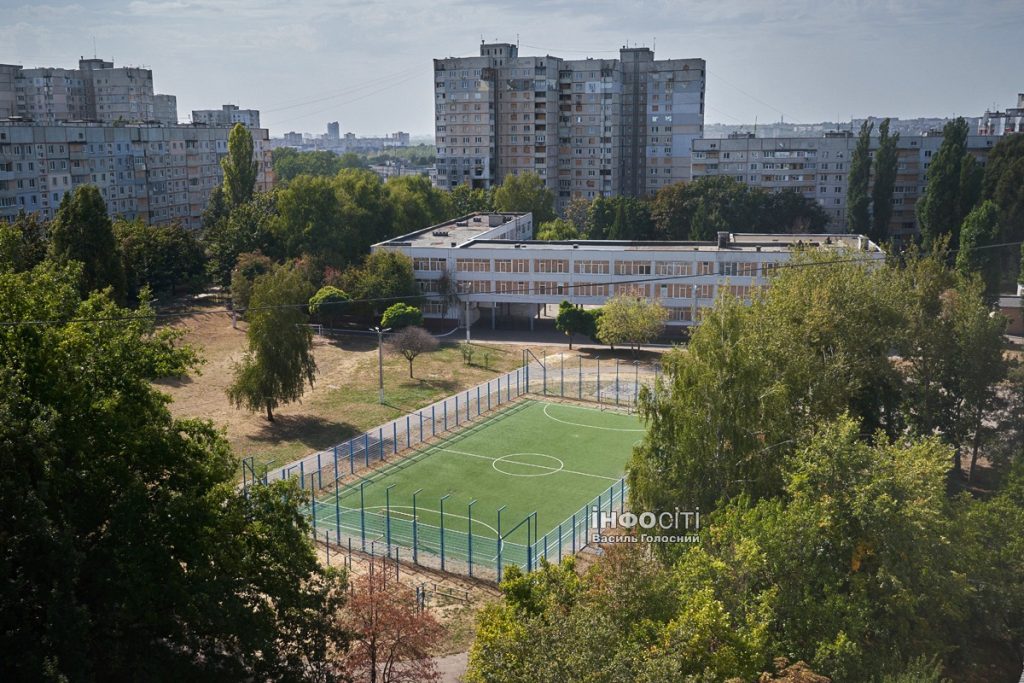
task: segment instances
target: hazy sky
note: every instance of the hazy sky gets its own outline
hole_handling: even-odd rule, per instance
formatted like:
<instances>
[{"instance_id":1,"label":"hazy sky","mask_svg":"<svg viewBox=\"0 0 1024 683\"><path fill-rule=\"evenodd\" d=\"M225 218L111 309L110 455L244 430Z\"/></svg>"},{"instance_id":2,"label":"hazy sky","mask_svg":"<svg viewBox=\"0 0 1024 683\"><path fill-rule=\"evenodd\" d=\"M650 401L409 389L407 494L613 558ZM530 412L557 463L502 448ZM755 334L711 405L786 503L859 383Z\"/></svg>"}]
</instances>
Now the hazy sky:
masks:
<instances>
[{"instance_id":1,"label":"hazy sky","mask_svg":"<svg viewBox=\"0 0 1024 683\"><path fill-rule=\"evenodd\" d=\"M0 63L73 67L80 56L96 54L120 64L152 67L156 91L178 95L178 116L185 121L193 108L216 108L225 102L262 110L262 122L276 137L289 130L323 133L327 121L340 120L342 130L368 136L401 130L425 135L433 132L432 57L477 55L480 39L520 42L520 54L613 57L625 42L656 47L656 58L704 57L708 65L706 122L798 121L845 120L866 115L915 116L980 115L985 109L1013 106L1024 82L1020 67L1024 34L1023 0L770 0L538 0L453 0L372 2L367 0L82 0L70 4L0 0Z\"/></svg>"}]
</instances>

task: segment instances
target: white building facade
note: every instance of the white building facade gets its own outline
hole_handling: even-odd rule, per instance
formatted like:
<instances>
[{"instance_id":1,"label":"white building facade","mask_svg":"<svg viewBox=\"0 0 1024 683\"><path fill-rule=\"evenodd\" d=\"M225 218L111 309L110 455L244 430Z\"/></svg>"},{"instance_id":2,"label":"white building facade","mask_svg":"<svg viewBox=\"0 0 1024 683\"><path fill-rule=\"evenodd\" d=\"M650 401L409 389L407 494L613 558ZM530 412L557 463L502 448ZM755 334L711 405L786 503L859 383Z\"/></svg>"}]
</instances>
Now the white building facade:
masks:
<instances>
[{"instance_id":1,"label":"white building facade","mask_svg":"<svg viewBox=\"0 0 1024 683\"><path fill-rule=\"evenodd\" d=\"M399 251L412 258L416 280L426 297L424 316L474 321L489 318L492 326L498 317L528 317L531 323L544 306L566 301L583 306L601 306L611 297L624 293L658 301L669 311L669 325L690 326L697 322L724 288L737 297L748 299L753 289L765 285L774 269L788 261L796 249L822 247L863 253L866 259L885 259L882 250L864 237L847 235L720 234L717 242L532 241L532 214L474 214L374 245L373 249ZM445 276L453 282L458 299L457 303L442 296Z\"/></svg>"}]
</instances>

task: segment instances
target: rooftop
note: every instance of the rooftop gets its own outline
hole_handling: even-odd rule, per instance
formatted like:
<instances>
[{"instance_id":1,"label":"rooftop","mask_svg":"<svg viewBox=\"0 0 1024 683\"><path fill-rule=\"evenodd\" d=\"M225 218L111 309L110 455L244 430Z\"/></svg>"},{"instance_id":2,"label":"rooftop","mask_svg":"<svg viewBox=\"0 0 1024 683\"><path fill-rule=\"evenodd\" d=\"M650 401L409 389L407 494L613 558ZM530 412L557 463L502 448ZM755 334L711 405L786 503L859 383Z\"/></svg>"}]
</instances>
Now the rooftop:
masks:
<instances>
[{"instance_id":1,"label":"rooftop","mask_svg":"<svg viewBox=\"0 0 1024 683\"><path fill-rule=\"evenodd\" d=\"M514 212L494 213L483 213L477 212L387 240L376 246L452 247L453 243L461 247L473 240L484 238L495 229L505 225L527 214Z\"/></svg>"},{"instance_id":2,"label":"rooftop","mask_svg":"<svg viewBox=\"0 0 1024 683\"><path fill-rule=\"evenodd\" d=\"M798 247L827 247L870 251L881 254L882 249L866 238L855 235L817 234L779 234L729 233L727 241L721 244L717 241L632 241L598 240L548 241L536 240L522 241L483 239L476 239L464 244L459 244L459 248L514 249L538 251L553 251L579 249L591 251L660 251L693 251L702 252L737 251L786 252Z\"/></svg>"}]
</instances>

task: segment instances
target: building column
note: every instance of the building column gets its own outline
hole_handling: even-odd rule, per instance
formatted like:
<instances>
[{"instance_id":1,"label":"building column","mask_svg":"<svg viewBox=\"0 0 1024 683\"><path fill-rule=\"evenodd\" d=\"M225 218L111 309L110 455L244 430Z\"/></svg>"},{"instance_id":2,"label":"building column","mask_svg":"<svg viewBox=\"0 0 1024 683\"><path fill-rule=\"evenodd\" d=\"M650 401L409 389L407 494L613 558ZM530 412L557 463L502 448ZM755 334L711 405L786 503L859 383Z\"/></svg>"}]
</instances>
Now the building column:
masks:
<instances>
[{"instance_id":1,"label":"building column","mask_svg":"<svg viewBox=\"0 0 1024 683\"><path fill-rule=\"evenodd\" d=\"M496 312L497 304L491 306L491 327L492 331L496 329Z\"/></svg>"}]
</instances>

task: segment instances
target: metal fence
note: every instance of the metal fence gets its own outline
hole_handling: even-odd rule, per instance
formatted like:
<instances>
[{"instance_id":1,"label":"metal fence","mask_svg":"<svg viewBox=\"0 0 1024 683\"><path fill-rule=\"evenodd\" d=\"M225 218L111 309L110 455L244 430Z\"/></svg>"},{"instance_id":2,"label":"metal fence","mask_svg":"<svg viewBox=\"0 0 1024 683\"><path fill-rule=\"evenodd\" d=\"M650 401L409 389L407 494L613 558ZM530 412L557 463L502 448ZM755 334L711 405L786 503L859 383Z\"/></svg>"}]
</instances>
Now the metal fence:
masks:
<instances>
[{"instance_id":1,"label":"metal fence","mask_svg":"<svg viewBox=\"0 0 1024 683\"><path fill-rule=\"evenodd\" d=\"M303 489L309 488L315 491L332 487L335 483L374 467L403 452L454 432L504 406L527 391L528 368L521 367L437 402L425 408L398 418L331 447L314 453L280 467L264 467L262 472L257 472L253 457L244 458L242 464L243 487L259 482L267 483L296 477Z\"/></svg>"},{"instance_id":2,"label":"metal fence","mask_svg":"<svg viewBox=\"0 0 1024 683\"><path fill-rule=\"evenodd\" d=\"M391 468L412 463L430 451L418 447L472 431L475 426L526 394L593 402L626 410L634 410L641 387L656 381L661 372L659 364L563 353L539 357L529 350L523 350L523 366L380 426L353 438L280 467L265 467L258 473L252 456L243 460L243 487L293 478L312 493L309 510L317 541L336 545L335 552L346 547L375 555L384 547L388 556L444 571L500 581L505 567L514 564L528 571L536 568L540 558L558 559L574 554L587 544L588 521L592 510L624 509L627 488L622 478L579 510L540 536L535 512L502 531L500 518L496 537L472 532L472 522L463 530L453 523L462 515L452 515L453 524L436 526L420 522L418 517L366 509L363 505L346 504L347 493L380 477L386 477Z\"/></svg>"},{"instance_id":3,"label":"metal fence","mask_svg":"<svg viewBox=\"0 0 1024 683\"><path fill-rule=\"evenodd\" d=\"M616 406L630 410L635 409L641 387L653 385L661 374L661 365L656 362L613 358L603 359L599 356L569 353L561 353L539 357L529 350L524 350L524 367L527 380L527 392L548 396L594 402L604 405Z\"/></svg>"},{"instance_id":4,"label":"metal fence","mask_svg":"<svg viewBox=\"0 0 1024 683\"><path fill-rule=\"evenodd\" d=\"M397 561L404 560L414 565L500 582L507 567L514 565L526 571L536 569L542 560L558 561L575 554L589 543L595 515L600 512L624 511L628 488L623 477L541 536L538 532L536 512L530 514L502 532L500 516L496 536L474 532L471 519L468 525L462 515L451 515L447 521L442 511L440 526L419 521L417 513L399 514L387 507L384 511L343 504L340 487L329 497L312 500L309 511L313 524L313 537L327 548L329 558L332 546L336 556L354 550L373 557L383 556Z\"/></svg>"}]
</instances>

